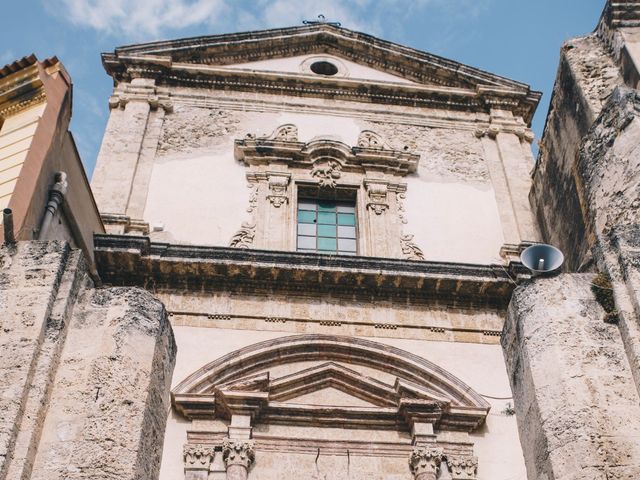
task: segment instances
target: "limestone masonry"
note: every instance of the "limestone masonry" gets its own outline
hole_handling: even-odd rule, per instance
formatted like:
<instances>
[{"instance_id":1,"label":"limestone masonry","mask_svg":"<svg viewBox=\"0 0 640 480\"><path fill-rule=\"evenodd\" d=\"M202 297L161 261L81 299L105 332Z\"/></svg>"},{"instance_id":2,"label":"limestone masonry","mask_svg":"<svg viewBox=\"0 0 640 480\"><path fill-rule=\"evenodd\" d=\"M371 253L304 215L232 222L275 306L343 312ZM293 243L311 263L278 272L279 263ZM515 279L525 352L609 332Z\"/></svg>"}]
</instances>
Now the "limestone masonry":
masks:
<instances>
[{"instance_id":1,"label":"limestone masonry","mask_svg":"<svg viewBox=\"0 0 640 480\"><path fill-rule=\"evenodd\" d=\"M0 69L0 204L4 209L0 255L0 480L275 480L294 478L329 480L637 480L640 473L640 2L609 0L595 32L562 45L560 65L537 161L533 159L531 122L541 95L525 84L329 23L132 45L102 55L103 64L114 83L109 119L90 189L69 133L71 82L59 60L25 57ZM542 242L558 246L566 257L561 272L535 277L519 260L524 248Z\"/></svg>"}]
</instances>

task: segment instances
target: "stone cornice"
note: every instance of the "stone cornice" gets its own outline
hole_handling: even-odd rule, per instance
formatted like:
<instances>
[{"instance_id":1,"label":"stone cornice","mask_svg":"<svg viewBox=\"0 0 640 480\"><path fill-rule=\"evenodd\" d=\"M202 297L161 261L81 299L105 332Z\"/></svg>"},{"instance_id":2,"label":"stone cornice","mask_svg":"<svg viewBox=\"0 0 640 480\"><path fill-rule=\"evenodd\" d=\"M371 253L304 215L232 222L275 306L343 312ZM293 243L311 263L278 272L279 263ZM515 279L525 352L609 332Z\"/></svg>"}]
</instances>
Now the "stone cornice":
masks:
<instances>
[{"instance_id":1,"label":"stone cornice","mask_svg":"<svg viewBox=\"0 0 640 480\"><path fill-rule=\"evenodd\" d=\"M296 96L316 96L356 101L475 111L486 111L490 108L510 109L530 122L541 94L532 90L526 85L433 55L342 28L321 25L312 27L299 27L151 43L118 48L112 53L103 54L103 63L108 73L118 82L141 76L157 78L159 84L285 94ZM305 74L288 74L225 68L229 65L273 58L279 58L313 53L329 53L414 81L417 85L359 81L331 78L322 78Z\"/></svg>"},{"instance_id":2,"label":"stone cornice","mask_svg":"<svg viewBox=\"0 0 640 480\"><path fill-rule=\"evenodd\" d=\"M512 262L506 271L502 265L481 265L302 253L153 243L146 237L115 235L95 235L96 258L101 278L105 283L117 285L133 285L171 290L217 290L230 288L237 292L270 292L338 295L351 298L400 300L462 308L491 307L506 308L515 285L513 278L527 275L528 271L519 263Z\"/></svg>"},{"instance_id":3,"label":"stone cornice","mask_svg":"<svg viewBox=\"0 0 640 480\"><path fill-rule=\"evenodd\" d=\"M330 140L316 140L309 143L298 142L296 138L291 139L271 138L257 138L249 137L244 139L235 141L235 154L236 160L244 162L249 165L268 165L272 163L284 163L296 167L309 168L319 161L333 160L338 162L344 171L353 170L377 171L403 176L416 171L419 159L419 155L404 151L397 151L382 147L358 146L351 147L341 142Z\"/></svg>"}]
</instances>

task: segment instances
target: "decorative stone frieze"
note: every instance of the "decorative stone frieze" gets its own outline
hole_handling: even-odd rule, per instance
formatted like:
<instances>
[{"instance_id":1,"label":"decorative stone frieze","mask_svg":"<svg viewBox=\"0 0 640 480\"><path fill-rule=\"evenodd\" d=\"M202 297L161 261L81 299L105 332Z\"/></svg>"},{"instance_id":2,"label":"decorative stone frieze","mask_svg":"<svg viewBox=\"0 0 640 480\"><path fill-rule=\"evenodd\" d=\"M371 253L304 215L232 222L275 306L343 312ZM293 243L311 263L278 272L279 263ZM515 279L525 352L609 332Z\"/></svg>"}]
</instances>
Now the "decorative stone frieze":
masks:
<instances>
[{"instance_id":1,"label":"decorative stone frieze","mask_svg":"<svg viewBox=\"0 0 640 480\"><path fill-rule=\"evenodd\" d=\"M223 459L227 472L227 479L240 480L246 480L248 472L255 459L254 441L250 440L244 440L225 438L222 444Z\"/></svg>"},{"instance_id":2,"label":"decorative stone frieze","mask_svg":"<svg viewBox=\"0 0 640 480\"><path fill-rule=\"evenodd\" d=\"M440 466L443 456L443 449L430 446L425 447L418 447L414 448L410 456L409 461L410 470L413 475L415 480L436 480L440 470Z\"/></svg>"},{"instance_id":3,"label":"decorative stone frieze","mask_svg":"<svg viewBox=\"0 0 640 480\"><path fill-rule=\"evenodd\" d=\"M447 456L446 461L450 471L453 480L475 480L476 478L478 467L478 461L477 457L457 457Z\"/></svg>"},{"instance_id":4,"label":"decorative stone frieze","mask_svg":"<svg viewBox=\"0 0 640 480\"><path fill-rule=\"evenodd\" d=\"M208 470L215 453L214 447L200 444L186 444L183 448L183 457L185 466L185 470Z\"/></svg>"}]
</instances>

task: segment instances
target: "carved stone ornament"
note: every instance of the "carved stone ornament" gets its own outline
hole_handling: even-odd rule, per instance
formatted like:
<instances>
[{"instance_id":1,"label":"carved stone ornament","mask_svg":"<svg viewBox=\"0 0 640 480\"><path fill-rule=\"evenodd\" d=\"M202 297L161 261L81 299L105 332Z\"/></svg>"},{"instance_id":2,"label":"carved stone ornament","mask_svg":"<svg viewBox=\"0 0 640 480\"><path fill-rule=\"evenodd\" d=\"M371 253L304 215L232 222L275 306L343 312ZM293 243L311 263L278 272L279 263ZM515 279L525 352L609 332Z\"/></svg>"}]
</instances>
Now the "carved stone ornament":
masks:
<instances>
[{"instance_id":1,"label":"carved stone ornament","mask_svg":"<svg viewBox=\"0 0 640 480\"><path fill-rule=\"evenodd\" d=\"M414 235L410 234L402 234L400 238L401 248L402 253L405 258L411 260L424 260L424 254L421 249L417 244L413 242Z\"/></svg>"},{"instance_id":2,"label":"carved stone ornament","mask_svg":"<svg viewBox=\"0 0 640 480\"><path fill-rule=\"evenodd\" d=\"M452 480L475 480L476 478L478 466L478 459L475 457L447 457L447 464L452 475Z\"/></svg>"},{"instance_id":3,"label":"carved stone ornament","mask_svg":"<svg viewBox=\"0 0 640 480\"><path fill-rule=\"evenodd\" d=\"M336 161L330 160L325 162L318 162L314 164L311 172L311 176L318 179L321 187L332 188L336 188L336 180L341 177L341 165Z\"/></svg>"},{"instance_id":4,"label":"carved stone ornament","mask_svg":"<svg viewBox=\"0 0 640 480\"><path fill-rule=\"evenodd\" d=\"M363 130L360 134L357 141L357 146L361 148L376 149L380 149L385 148L385 143L382 137L376 133L370 130Z\"/></svg>"},{"instance_id":5,"label":"carved stone ornament","mask_svg":"<svg viewBox=\"0 0 640 480\"><path fill-rule=\"evenodd\" d=\"M215 453L214 447L197 444L185 444L183 450L183 456L186 470L208 470Z\"/></svg>"},{"instance_id":6,"label":"carved stone ornament","mask_svg":"<svg viewBox=\"0 0 640 480\"><path fill-rule=\"evenodd\" d=\"M367 189L369 200L367 204L367 208L374 211L378 215L380 215L389 208L387 197L388 186L386 183L364 182Z\"/></svg>"},{"instance_id":7,"label":"carved stone ornament","mask_svg":"<svg viewBox=\"0 0 640 480\"><path fill-rule=\"evenodd\" d=\"M277 208L288 202L287 189L290 179L290 174L285 175L269 175L268 180L270 193L268 197L272 205Z\"/></svg>"},{"instance_id":8,"label":"carved stone ornament","mask_svg":"<svg viewBox=\"0 0 640 480\"><path fill-rule=\"evenodd\" d=\"M244 440L224 438L222 446L223 455L223 459L227 468L236 465L243 466L247 471L252 464L255 457L254 442L250 440Z\"/></svg>"},{"instance_id":9,"label":"carved stone ornament","mask_svg":"<svg viewBox=\"0 0 640 480\"><path fill-rule=\"evenodd\" d=\"M266 138L280 141L297 142L298 140L298 130L296 126L292 124L285 124L276 128L272 134Z\"/></svg>"},{"instance_id":10,"label":"carved stone ornament","mask_svg":"<svg viewBox=\"0 0 640 480\"><path fill-rule=\"evenodd\" d=\"M415 447L412 452L409 461L410 470L416 480L436 480L440 470L440 466L443 455L443 449L434 447Z\"/></svg>"},{"instance_id":11,"label":"carved stone ornament","mask_svg":"<svg viewBox=\"0 0 640 480\"><path fill-rule=\"evenodd\" d=\"M240 229L235 233L230 242L228 246L235 248L250 248L253 244L255 236L255 231L256 227L255 223L252 224L247 222L243 222Z\"/></svg>"}]
</instances>

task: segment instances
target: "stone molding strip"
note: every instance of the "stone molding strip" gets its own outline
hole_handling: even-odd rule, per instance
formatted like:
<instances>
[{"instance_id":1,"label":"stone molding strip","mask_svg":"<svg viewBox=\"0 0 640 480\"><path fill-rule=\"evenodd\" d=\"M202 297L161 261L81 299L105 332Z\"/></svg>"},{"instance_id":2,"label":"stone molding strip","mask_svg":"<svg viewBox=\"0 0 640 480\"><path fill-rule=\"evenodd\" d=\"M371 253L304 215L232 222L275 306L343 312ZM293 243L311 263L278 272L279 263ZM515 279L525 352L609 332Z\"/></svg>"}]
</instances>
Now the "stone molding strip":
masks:
<instances>
[{"instance_id":1,"label":"stone molding strip","mask_svg":"<svg viewBox=\"0 0 640 480\"><path fill-rule=\"evenodd\" d=\"M95 235L96 258L101 278L106 283L117 285L132 285L173 290L200 289L211 290L232 288L236 291L299 292L342 295L369 298L374 295L379 299L400 299L431 304L444 304L455 307L490 306L504 309L510 300L516 276L527 277L528 272L521 263L511 262L508 268L498 265L482 265L319 254L167 244L151 242L148 237L117 235Z\"/></svg>"}]
</instances>

